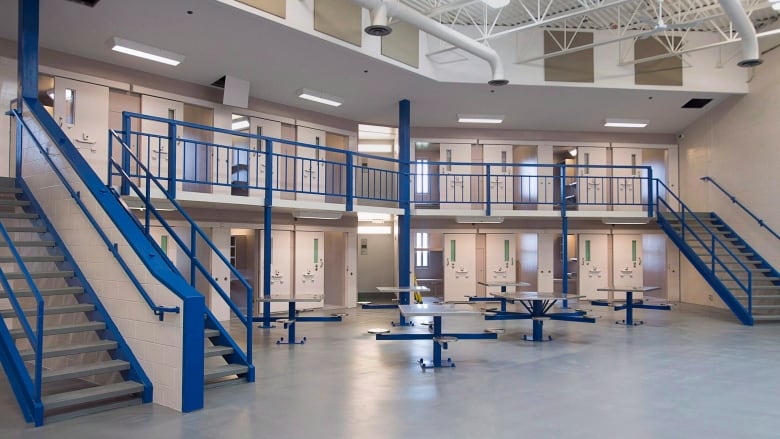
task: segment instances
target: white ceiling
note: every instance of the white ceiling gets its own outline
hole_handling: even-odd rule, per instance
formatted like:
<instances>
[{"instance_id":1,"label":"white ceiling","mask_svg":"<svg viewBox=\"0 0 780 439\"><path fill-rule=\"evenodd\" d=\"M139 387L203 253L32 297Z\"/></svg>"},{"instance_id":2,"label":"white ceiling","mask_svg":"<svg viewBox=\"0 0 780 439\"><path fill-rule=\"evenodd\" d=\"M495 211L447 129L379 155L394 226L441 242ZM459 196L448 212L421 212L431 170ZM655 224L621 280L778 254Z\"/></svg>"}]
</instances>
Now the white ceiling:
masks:
<instances>
[{"instance_id":1,"label":"white ceiling","mask_svg":"<svg viewBox=\"0 0 780 439\"><path fill-rule=\"evenodd\" d=\"M209 84L226 73L252 81L251 94L259 98L370 124L395 125L397 121L397 101L410 98L412 105L412 125L418 127L457 127L457 113L507 115L501 129L572 131L626 131L601 127L605 117L650 119L651 123L642 133L678 133L729 95L675 91L658 91L511 85L495 89L485 84L441 83L323 40L209 0L101 0L94 9L63 0L41 0L41 45L47 48L200 84ZM108 49L106 42L114 35L186 55L186 60L179 67L170 67L115 53ZM294 92L302 86L345 98L344 106L333 108L301 101ZM0 37L16 39L16 0L0 0L4 12L0 18ZM703 110L680 109L681 105L691 98L712 98L716 100Z\"/></svg>"}]
</instances>

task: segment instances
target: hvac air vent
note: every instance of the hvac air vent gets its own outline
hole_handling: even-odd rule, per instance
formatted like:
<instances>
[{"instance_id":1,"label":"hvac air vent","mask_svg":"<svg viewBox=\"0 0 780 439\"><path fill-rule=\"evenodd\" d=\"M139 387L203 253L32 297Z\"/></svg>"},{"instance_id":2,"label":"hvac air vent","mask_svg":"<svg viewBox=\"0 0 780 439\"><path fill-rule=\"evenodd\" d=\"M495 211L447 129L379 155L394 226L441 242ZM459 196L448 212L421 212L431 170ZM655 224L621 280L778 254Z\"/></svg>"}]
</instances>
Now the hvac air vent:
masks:
<instances>
[{"instance_id":1,"label":"hvac air vent","mask_svg":"<svg viewBox=\"0 0 780 439\"><path fill-rule=\"evenodd\" d=\"M67 0L69 1L87 6L92 7L93 7L101 0Z\"/></svg>"},{"instance_id":2,"label":"hvac air vent","mask_svg":"<svg viewBox=\"0 0 780 439\"><path fill-rule=\"evenodd\" d=\"M695 99L691 99L680 108L685 108L698 109L702 108L712 101L712 99L707 99L693 98Z\"/></svg>"},{"instance_id":3,"label":"hvac air vent","mask_svg":"<svg viewBox=\"0 0 780 439\"><path fill-rule=\"evenodd\" d=\"M222 76L222 77L218 79L212 83L210 85L215 87L224 89L225 87L226 80L226 76Z\"/></svg>"}]
</instances>

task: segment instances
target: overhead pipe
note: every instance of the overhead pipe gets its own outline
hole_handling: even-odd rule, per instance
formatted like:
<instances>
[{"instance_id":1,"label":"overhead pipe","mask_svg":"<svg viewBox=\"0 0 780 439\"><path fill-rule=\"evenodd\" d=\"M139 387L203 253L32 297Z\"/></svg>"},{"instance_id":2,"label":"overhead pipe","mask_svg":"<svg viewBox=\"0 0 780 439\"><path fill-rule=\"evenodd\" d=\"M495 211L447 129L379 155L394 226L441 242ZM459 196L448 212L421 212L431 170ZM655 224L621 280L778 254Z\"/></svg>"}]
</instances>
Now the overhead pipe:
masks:
<instances>
[{"instance_id":1,"label":"overhead pipe","mask_svg":"<svg viewBox=\"0 0 780 439\"><path fill-rule=\"evenodd\" d=\"M721 7L729 18L739 34L741 39L742 60L738 62L737 66L744 67L754 67L759 65L763 62L760 58L758 39L753 25L739 0L720 0Z\"/></svg>"},{"instance_id":2,"label":"overhead pipe","mask_svg":"<svg viewBox=\"0 0 780 439\"><path fill-rule=\"evenodd\" d=\"M383 32L390 33L384 28L388 28L387 19L388 15L407 23L423 31L486 61L490 64L492 71L492 78L487 84L494 86L502 86L509 83L504 74L503 63L495 50L480 43L449 27L437 22L413 9L403 4L398 0L353 0L353 2L369 10L371 15L372 23L365 30L368 34L376 35L378 30L381 37Z\"/></svg>"}]
</instances>

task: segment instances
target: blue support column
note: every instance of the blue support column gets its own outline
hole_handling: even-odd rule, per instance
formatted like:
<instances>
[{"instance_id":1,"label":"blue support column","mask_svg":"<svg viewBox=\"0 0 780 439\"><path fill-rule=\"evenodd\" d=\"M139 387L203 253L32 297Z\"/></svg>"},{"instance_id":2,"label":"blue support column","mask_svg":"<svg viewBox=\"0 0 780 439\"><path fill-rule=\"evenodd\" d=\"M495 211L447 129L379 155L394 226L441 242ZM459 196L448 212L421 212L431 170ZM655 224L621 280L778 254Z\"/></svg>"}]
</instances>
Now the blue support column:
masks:
<instances>
[{"instance_id":1,"label":"blue support column","mask_svg":"<svg viewBox=\"0 0 780 439\"><path fill-rule=\"evenodd\" d=\"M18 23L18 60L17 67L18 89L16 108L20 113L23 109L23 98L27 98L37 100L38 91L39 25L39 0L19 0ZM17 178L22 176L22 129L17 125L17 148L15 169Z\"/></svg>"},{"instance_id":2,"label":"blue support column","mask_svg":"<svg viewBox=\"0 0 780 439\"><path fill-rule=\"evenodd\" d=\"M410 171L411 145L410 138L410 101L405 99L399 102L399 206L404 212L399 221L398 253L399 261L399 286L411 286L410 276L411 260L411 240ZM400 292L398 305L409 304L409 292ZM406 317L399 313L399 326L407 326Z\"/></svg>"},{"instance_id":3,"label":"blue support column","mask_svg":"<svg viewBox=\"0 0 780 439\"><path fill-rule=\"evenodd\" d=\"M272 223L273 171L273 162L272 158L273 142L266 139L265 158L265 196L264 203L263 258L263 286L262 288L263 296L267 298L271 296L271 288L272 232L271 227ZM267 301L263 303L263 319L260 327L266 329L274 327L271 323L271 303Z\"/></svg>"},{"instance_id":4,"label":"blue support column","mask_svg":"<svg viewBox=\"0 0 780 439\"><path fill-rule=\"evenodd\" d=\"M204 405L204 333L205 325L204 321L205 307L204 298L200 296L186 299L183 304L183 325L182 402L181 409L184 413L202 409Z\"/></svg>"},{"instance_id":5,"label":"blue support column","mask_svg":"<svg viewBox=\"0 0 780 439\"><path fill-rule=\"evenodd\" d=\"M561 202L562 232L562 264L563 268L562 287L562 293L565 298L568 294L568 219L566 209L566 165L564 164L561 168L560 184ZM564 299L562 302L562 309L568 309L568 300Z\"/></svg>"}]
</instances>

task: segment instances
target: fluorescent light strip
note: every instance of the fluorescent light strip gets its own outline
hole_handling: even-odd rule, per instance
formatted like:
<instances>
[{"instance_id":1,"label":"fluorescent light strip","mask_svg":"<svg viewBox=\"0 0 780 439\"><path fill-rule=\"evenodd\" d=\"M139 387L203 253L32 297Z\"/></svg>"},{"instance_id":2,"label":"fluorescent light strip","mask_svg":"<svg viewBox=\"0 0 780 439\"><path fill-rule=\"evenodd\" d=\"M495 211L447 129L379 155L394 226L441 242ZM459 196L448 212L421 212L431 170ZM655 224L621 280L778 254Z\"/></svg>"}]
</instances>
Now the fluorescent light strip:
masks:
<instances>
[{"instance_id":1,"label":"fluorescent light strip","mask_svg":"<svg viewBox=\"0 0 780 439\"><path fill-rule=\"evenodd\" d=\"M138 57L157 62L173 66L177 66L183 61L185 57L181 55L150 46L119 38L115 37L109 40L109 44L114 51Z\"/></svg>"},{"instance_id":2,"label":"fluorescent light strip","mask_svg":"<svg viewBox=\"0 0 780 439\"><path fill-rule=\"evenodd\" d=\"M498 124L503 123L504 115L498 115L476 114L458 114L458 123L475 123L494 124Z\"/></svg>"},{"instance_id":3,"label":"fluorescent light strip","mask_svg":"<svg viewBox=\"0 0 780 439\"><path fill-rule=\"evenodd\" d=\"M392 229L391 226L365 226L359 225L358 228L357 233L360 234L383 235L392 233Z\"/></svg>"},{"instance_id":4,"label":"fluorescent light strip","mask_svg":"<svg viewBox=\"0 0 780 439\"><path fill-rule=\"evenodd\" d=\"M314 90L304 88L297 91L298 97L315 102L320 103L331 106L338 107L343 104L343 100L340 98L335 96L331 96Z\"/></svg>"},{"instance_id":5,"label":"fluorescent light strip","mask_svg":"<svg viewBox=\"0 0 780 439\"><path fill-rule=\"evenodd\" d=\"M373 153L391 153L393 145L391 144L375 144L367 143L369 144L359 143L358 146L358 152Z\"/></svg>"},{"instance_id":6,"label":"fluorescent light strip","mask_svg":"<svg viewBox=\"0 0 780 439\"><path fill-rule=\"evenodd\" d=\"M243 130L249 128L250 124L248 120L240 120L232 123L232 130Z\"/></svg>"},{"instance_id":7,"label":"fluorescent light strip","mask_svg":"<svg viewBox=\"0 0 780 439\"><path fill-rule=\"evenodd\" d=\"M617 119L607 118L604 122L604 126L607 127L635 128L644 128L649 124L649 120L629 119Z\"/></svg>"}]
</instances>

